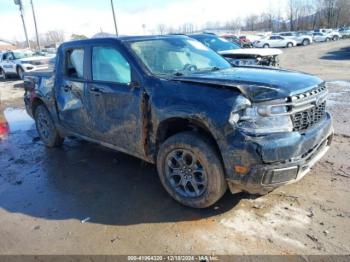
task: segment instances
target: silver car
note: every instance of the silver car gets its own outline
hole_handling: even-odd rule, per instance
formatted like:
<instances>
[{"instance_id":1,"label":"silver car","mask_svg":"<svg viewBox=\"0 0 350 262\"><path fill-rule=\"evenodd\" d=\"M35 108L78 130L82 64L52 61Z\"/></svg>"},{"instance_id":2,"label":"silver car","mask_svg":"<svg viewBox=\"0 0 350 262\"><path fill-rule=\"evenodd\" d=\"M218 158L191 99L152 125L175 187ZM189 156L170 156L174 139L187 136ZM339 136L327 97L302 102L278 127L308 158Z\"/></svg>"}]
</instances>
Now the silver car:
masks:
<instances>
[{"instance_id":1,"label":"silver car","mask_svg":"<svg viewBox=\"0 0 350 262\"><path fill-rule=\"evenodd\" d=\"M48 69L48 66L50 57L40 56L34 56L34 52L27 50L14 50L12 51L7 51L2 53L0 57L0 78L5 78L10 75L15 75L22 79L23 79L24 73L31 71Z\"/></svg>"}]
</instances>

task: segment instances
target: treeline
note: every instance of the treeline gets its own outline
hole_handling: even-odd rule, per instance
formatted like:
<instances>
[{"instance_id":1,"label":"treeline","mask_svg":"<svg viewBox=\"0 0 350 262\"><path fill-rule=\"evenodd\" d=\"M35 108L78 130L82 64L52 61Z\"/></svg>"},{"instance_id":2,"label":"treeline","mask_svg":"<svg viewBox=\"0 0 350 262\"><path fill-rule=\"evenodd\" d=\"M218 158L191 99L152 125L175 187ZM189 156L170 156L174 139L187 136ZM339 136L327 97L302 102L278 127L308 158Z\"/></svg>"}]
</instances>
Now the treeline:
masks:
<instances>
[{"instance_id":1,"label":"treeline","mask_svg":"<svg viewBox=\"0 0 350 262\"><path fill-rule=\"evenodd\" d=\"M159 34L176 33L192 33L197 31L221 29L232 31L238 31L242 30L251 31L274 31L272 32L289 31L312 30L319 28L336 28L350 26L350 0L288 0L286 10L283 10L270 6L267 11L258 15L251 15L244 18L235 18L225 23L215 22L208 22L199 28L190 23L187 23L177 28L170 27L163 24L159 24L153 33Z\"/></svg>"}]
</instances>

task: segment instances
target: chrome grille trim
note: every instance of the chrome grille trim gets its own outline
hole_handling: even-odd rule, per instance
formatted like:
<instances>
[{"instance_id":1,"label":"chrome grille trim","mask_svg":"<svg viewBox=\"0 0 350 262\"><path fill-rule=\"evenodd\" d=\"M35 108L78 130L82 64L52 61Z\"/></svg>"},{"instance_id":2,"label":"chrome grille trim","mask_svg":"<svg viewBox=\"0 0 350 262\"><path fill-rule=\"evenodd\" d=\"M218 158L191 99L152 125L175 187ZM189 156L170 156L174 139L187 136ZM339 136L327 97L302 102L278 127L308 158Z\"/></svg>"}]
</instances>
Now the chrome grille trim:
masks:
<instances>
[{"instance_id":1,"label":"chrome grille trim","mask_svg":"<svg viewBox=\"0 0 350 262\"><path fill-rule=\"evenodd\" d=\"M267 112L272 112L273 107L281 107L286 106L288 109L288 111L283 113L267 113L265 116L291 115L300 112L310 109L325 102L327 97L328 91L325 85L322 85L307 92L292 96L286 99L287 102L276 101L275 104L271 104L272 101L269 101L270 104L260 104L260 107L264 107Z\"/></svg>"}]
</instances>

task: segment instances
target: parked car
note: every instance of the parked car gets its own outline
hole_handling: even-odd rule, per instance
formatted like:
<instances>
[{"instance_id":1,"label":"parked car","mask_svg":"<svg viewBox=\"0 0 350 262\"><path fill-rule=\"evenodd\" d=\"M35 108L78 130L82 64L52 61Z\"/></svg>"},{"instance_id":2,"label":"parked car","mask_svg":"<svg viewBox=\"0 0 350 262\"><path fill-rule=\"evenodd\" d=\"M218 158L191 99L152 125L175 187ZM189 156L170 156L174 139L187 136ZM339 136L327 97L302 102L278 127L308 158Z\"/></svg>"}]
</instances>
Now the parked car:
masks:
<instances>
[{"instance_id":1,"label":"parked car","mask_svg":"<svg viewBox=\"0 0 350 262\"><path fill-rule=\"evenodd\" d=\"M313 40L312 36L305 34L294 32L281 32L283 33L279 33L279 35L284 37L292 39L296 41L297 45L301 45L305 46L310 45L313 41Z\"/></svg>"},{"instance_id":2,"label":"parked car","mask_svg":"<svg viewBox=\"0 0 350 262\"><path fill-rule=\"evenodd\" d=\"M340 29L339 32L341 36L341 38L345 39L346 38L350 38L350 29Z\"/></svg>"},{"instance_id":3,"label":"parked car","mask_svg":"<svg viewBox=\"0 0 350 262\"><path fill-rule=\"evenodd\" d=\"M293 47L297 45L297 43L295 40L287 38L282 36L276 35L271 35L273 36L266 37L261 39L254 42L253 41L253 46L258 48L262 48L281 47L285 47L289 48Z\"/></svg>"},{"instance_id":4,"label":"parked car","mask_svg":"<svg viewBox=\"0 0 350 262\"><path fill-rule=\"evenodd\" d=\"M233 43L242 47L243 47L243 46L239 38L236 36L232 34L223 34L225 35L221 35L220 37L225 39Z\"/></svg>"},{"instance_id":5,"label":"parked car","mask_svg":"<svg viewBox=\"0 0 350 262\"><path fill-rule=\"evenodd\" d=\"M316 33L322 33L328 36L331 40L336 41L340 39L341 37L340 33L332 29L317 29L313 31Z\"/></svg>"},{"instance_id":6,"label":"parked car","mask_svg":"<svg viewBox=\"0 0 350 262\"><path fill-rule=\"evenodd\" d=\"M233 43L223 38L214 35L206 34L194 34L189 36L194 38L224 57L229 60L231 64L238 66L253 65L278 66L278 56L283 52L278 49L270 49L266 50L254 48L245 49L241 48L238 44Z\"/></svg>"},{"instance_id":7,"label":"parked car","mask_svg":"<svg viewBox=\"0 0 350 262\"><path fill-rule=\"evenodd\" d=\"M314 32L313 37L314 42L326 42L331 41L331 35L330 35L323 33L315 33Z\"/></svg>"},{"instance_id":8,"label":"parked car","mask_svg":"<svg viewBox=\"0 0 350 262\"><path fill-rule=\"evenodd\" d=\"M252 47L252 43L251 42L247 37L248 36L239 36L240 42L241 42L243 47L251 48Z\"/></svg>"},{"instance_id":9,"label":"parked car","mask_svg":"<svg viewBox=\"0 0 350 262\"><path fill-rule=\"evenodd\" d=\"M25 103L27 111L34 118L39 136L47 147L61 146L65 136L75 136L137 157L156 165L161 182L168 193L179 202L190 207L203 208L210 206L223 196L228 186L232 193L244 191L256 194L264 194L284 184L296 182L309 172L311 167L328 151L332 136L331 118L325 107L327 90L324 82L316 76L285 70L268 68L232 67L224 58L194 39L184 36L143 36L81 40L64 43L59 47L55 66L60 69L53 72L30 72L25 79Z\"/></svg>"},{"instance_id":10,"label":"parked car","mask_svg":"<svg viewBox=\"0 0 350 262\"><path fill-rule=\"evenodd\" d=\"M0 78L5 78L10 75L16 75L22 80L25 72L29 72L31 71L47 69L48 65L49 57L41 56L34 56L34 52L27 50L15 50L3 52L0 58Z\"/></svg>"}]
</instances>

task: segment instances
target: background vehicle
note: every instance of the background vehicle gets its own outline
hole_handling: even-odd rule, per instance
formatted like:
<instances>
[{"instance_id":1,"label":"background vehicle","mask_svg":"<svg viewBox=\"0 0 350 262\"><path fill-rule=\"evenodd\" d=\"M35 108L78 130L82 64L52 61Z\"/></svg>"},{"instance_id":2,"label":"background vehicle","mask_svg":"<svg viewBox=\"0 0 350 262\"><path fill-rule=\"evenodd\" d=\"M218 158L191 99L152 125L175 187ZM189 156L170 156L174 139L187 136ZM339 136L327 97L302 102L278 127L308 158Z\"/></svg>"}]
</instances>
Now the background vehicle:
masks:
<instances>
[{"instance_id":1,"label":"background vehicle","mask_svg":"<svg viewBox=\"0 0 350 262\"><path fill-rule=\"evenodd\" d=\"M232 193L245 191L256 194L264 194L281 185L297 181L303 177L328 149L332 135L331 119L325 108L326 88L323 81L314 76L290 71L259 67L232 67L224 58L194 39L184 36L141 36L82 40L65 43L60 46L56 60L56 68L61 68L52 72L30 72L25 79L25 103L28 113L34 117L39 135L45 145L51 147L62 145L65 136L76 136L140 158L157 165L158 175L165 189L174 199L187 206L198 208L208 207L221 198L228 186Z\"/></svg>"},{"instance_id":2,"label":"background vehicle","mask_svg":"<svg viewBox=\"0 0 350 262\"><path fill-rule=\"evenodd\" d=\"M243 47L243 46L240 40L237 36L230 34L224 34L226 35L221 35L220 37L225 39L233 43L242 47Z\"/></svg>"},{"instance_id":3,"label":"background vehicle","mask_svg":"<svg viewBox=\"0 0 350 262\"><path fill-rule=\"evenodd\" d=\"M331 41L331 36L327 34L323 33L314 33L313 36L313 40L316 42L326 42Z\"/></svg>"},{"instance_id":4,"label":"background vehicle","mask_svg":"<svg viewBox=\"0 0 350 262\"><path fill-rule=\"evenodd\" d=\"M317 29L313 31L316 33L322 33L327 35L331 40L336 41L340 39L341 37L340 33L332 29Z\"/></svg>"},{"instance_id":5,"label":"background vehicle","mask_svg":"<svg viewBox=\"0 0 350 262\"><path fill-rule=\"evenodd\" d=\"M341 38L345 39L346 38L350 38L350 29L347 29L343 28L345 29L340 29L339 32L341 36Z\"/></svg>"},{"instance_id":6,"label":"background vehicle","mask_svg":"<svg viewBox=\"0 0 350 262\"><path fill-rule=\"evenodd\" d=\"M5 79L9 75L16 75L22 80L25 72L29 72L31 71L47 69L48 67L48 61L50 58L43 56L34 56L34 52L27 50L16 50L12 51L3 52L0 58L0 76Z\"/></svg>"},{"instance_id":7,"label":"background vehicle","mask_svg":"<svg viewBox=\"0 0 350 262\"><path fill-rule=\"evenodd\" d=\"M297 43L295 40L287 38L277 35L271 35L273 36L266 37L256 41L253 44L254 47L262 48L281 47L285 47L289 48L293 47L297 45Z\"/></svg>"},{"instance_id":8,"label":"background vehicle","mask_svg":"<svg viewBox=\"0 0 350 262\"><path fill-rule=\"evenodd\" d=\"M282 54L282 50L274 49L265 50L253 48L243 49L237 44L230 42L224 38L213 35L207 34L194 34L189 36L194 38L221 55L230 61L234 65L238 66L251 65L278 66L278 55Z\"/></svg>"},{"instance_id":9,"label":"background vehicle","mask_svg":"<svg viewBox=\"0 0 350 262\"><path fill-rule=\"evenodd\" d=\"M246 47L248 48L252 47L252 44L250 40L245 36L241 36L239 37L241 44L242 42L242 47Z\"/></svg>"},{"instance_id":10,"label":"background vehicle","mask_svg":"<svg viewBox=\"0 0 350 262\"><path fill-rule=\"evenodd\" d=\"M294 32L282 32L284 33L279 33L279 35L284 37L292 39L296 41L297 45L301 45L306 46L312 43L313 41L312 36L300 33Z\"/></svg>"}]
</instances>

